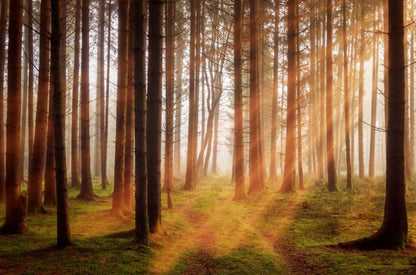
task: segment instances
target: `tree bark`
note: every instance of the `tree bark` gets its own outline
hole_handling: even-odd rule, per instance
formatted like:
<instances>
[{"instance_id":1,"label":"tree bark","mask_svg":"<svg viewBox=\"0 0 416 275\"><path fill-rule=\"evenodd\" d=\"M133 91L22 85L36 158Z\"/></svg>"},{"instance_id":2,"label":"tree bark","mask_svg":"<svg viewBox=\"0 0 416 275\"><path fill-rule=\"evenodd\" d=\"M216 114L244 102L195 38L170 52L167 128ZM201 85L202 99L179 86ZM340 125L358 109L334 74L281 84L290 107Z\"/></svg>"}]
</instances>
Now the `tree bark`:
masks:
<instances>
[{"instance_id":1,"label":"tree bark","mask_svg":"<svg viewBox=\"0 0 416 275\"><path fill-rule=\"evenodd\" d=\"M295 192L294 186L295 182L294 174L295 170L295 158L296 148L295 144L296 116L296 55L298 54L296 51L296 7L297 3L296 0L288 0L287 4L288 12L288 31L287 35L288 41L288 61L287 76L288 80L287 103L286 137L285 160L283 180L280 191L284 193L289 192Z\"/></svg>"},{"instance_id":2,"label":"tree bark","mask_svg":"<svg viewBox=\"0 0 416 275\"><path fill-rule=\"evenodd\" d=\"M74 60L73 83L72 108L72 116L71 139L71 187L75 188L79 188L80 184L79 173L79 161L78 134L78 113L79 109L78 105L79 91L79 63L80 41L80 31L81 9L81 0L76 0L75 13L75 29L74 52Z\"/></svg>"},{"instance_id":3,"label":"tree bark","mask_svg":"<svg viewBox=\"0 0 416 275\"><path fill-rule=\"evenodd\" d=\"M128 82L128 19L129 15L128 10L128 0L119 0L119 26L118 49L118 53L117 100L116 132L115 150L114 183L114 188L112 204L112 210L118 212L123 211L125 207L124 198L124 183L125 161L126 123L127 94Z\"/></svg>"},{"instance_id":4,"label":"tree bark","mask_svg":"<svg viewBox=\"0 0 416 275\"><path fill-rule=\"evenodd\" d=\"M4 135L4 78L0 76L0 202L5 200L5 151L4 142L5 144ZM7 26L9 2L8 0L1 0L0 28L0 75L4 75L4 71L6 56L6 38Z\"/></svg>"},{"instance_id":5,"label":"tree bark","mask_svg":"<svg viewBox=\"0 0 416 275\"><path fill-rule=\"evenodd\" d=\"M37 102L34 143L33 154L29 167L28 188L28 204L27 208L29 213L43 212L42 203L42 187L43 175L45 164L47 136L47 123L48 105L49 83L49 70L50 66L49 59L49 41L50 19L50 0L42 0L41 3L40 22L39 55L39 66L38 87Z\"/></svg>"},{"instance_id":6,"label":"tree bark","mask_svg":"<svg viewBox=\"0 0 416 275\"><path fill-rule=\"evenodd\" d=\"M327 31L326 64L327 68L326 77L327 84L326 95L326 119L327 131L326 135L327 147L327 158L328 180L328 191L337 191L338 189L336 181L336 173L334 155L334 147L333 124L333 117L332 110L333 106L332 101L333 88L332 49L332 0L327 0Z\"/></svg>"},{"instance_id":7,"label":"tree bark","mask_svg":"<svg viewBox=\"0 0 416 275\"><path fill-rule=\"evenodd\" d=\"M135 208L135 240L137 243L147 245L148 243L149 226L148 205L148 192L147 169L146 126L146 96L145 53L145 34L146 30L145 21L145 0L133 0L133 5L136 15L134 18L134 30L135 47L134 51L135 55L135 149L135 196L136 203Z\"/></svg>"},{"instance_id":8,"label":"tree bark","mask_svg":"<svg viewBox=\"0 0 416 275\"><path fill-rule=\"evenodd\" d=\"M81 65L81 93L80 97L81 135L81 191L78 197L80 199L93 200L95 196L93 192L91 176L90 143L90 135L89 130L90 126L89 115L89 42L89 0L82 0L82 42Z\"/></svg>"},{"instance_id":9,"label":"tree bark","mask_svg":"<svg viewBox=\"0 0 416 275\"><path fill-rule=\"evenodd\" d=\"M71 244L70 230L68 210L68 188L66 172L65 137L65 84L66 70L64 64L65 57L63 48L65 45L65 24L63 24L64 8L62 2L56 1L52 1L51 6L52 23L51 44L51 78L54 90L53 97L53 113L55 144L56 174L57 204L57 239L58 247L62 248Z\"/></svg>"},{"instance_id":10,"label":"tree bark","mask_svg":"<svg viewBox=\"0 0 416 275\"><path fill-rule=\"evenodd\" d=\"M147 120L147 154L148 190L148 201L149 223L149 228L152 233L158 232L161 222L161 177L160 173L161 169L161 138L162 80L162 58L163 52L162 48L163 36L163 21L164 1L152 0L149 3L149 47L148 54L149 58L148 69L148 96L147 100L148 114L151 120Z\"/></svg>"},{"instance_id":11,"label":"tree bark","mask_svg":"<svg viewBox=\"0 0 416 275\"><path fill-rule=\"evenodd\" d=\"M9 34L9 47L8 70L8 76L7 117L7 132L6 171L6 217L4 225L0 229L0 234L18 234L26 231L25 221L26 211L26 199L21 193L19 174L20 154L20 149L21 105L21 65L22 43L23 7L23 0L10 1Z\"/></svg>"}]
</instances>

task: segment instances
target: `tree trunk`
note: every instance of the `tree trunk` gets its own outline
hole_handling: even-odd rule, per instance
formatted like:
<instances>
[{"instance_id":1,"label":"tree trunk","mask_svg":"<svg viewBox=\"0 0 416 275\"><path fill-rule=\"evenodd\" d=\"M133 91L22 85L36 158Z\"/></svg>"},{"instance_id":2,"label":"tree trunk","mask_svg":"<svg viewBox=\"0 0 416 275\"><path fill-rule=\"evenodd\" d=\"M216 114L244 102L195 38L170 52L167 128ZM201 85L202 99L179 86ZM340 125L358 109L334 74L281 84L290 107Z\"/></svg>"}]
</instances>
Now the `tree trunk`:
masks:
<instances>
[{"instance_id":1,"label":"tree trunk","mask_svg":"<svg viewBox=\"0 0 416 275\"><path fill-rule=\"evenodd\" d=\"M128 85L128 19L129 15L128 10L128 0L119 0L119 26L118 49L118 66L117 105L116 128L115 155L114 186L112 205L112 210L118 212L123 211L125 207L124 198L124 183L125 161L126 124L127 91Z\"/></svg>"},{"instance_id":2,"label":"tree trunk","mask_svg":"<svg viewBox=\"0 0 416 275\"><path fill-rule=\"evenodd\" d=\"M249 165L249 179L250 183L248 192L249 194L254 192L264 190L263 163L264 165L262 150L263 150L262 141L261 116L260 103L259 76L259 5L258 1L250 0L250 80L250 130L249 137L250 135Z\"/></svg>"},{"instance_id":3,"label":"tree trunk","mask_svg":"<svg viewBox=\"0 0 416 275\"><path fill-rule=\"evenodd\" d=\"M333 106L332 101L333 88L332 49L332 0L327 0L327 37L326 58L326 62L327 69L326 76L327 85L326 94L326 118L327 132L326 136L327 144L327 158L328 180L328 191L337 191L338 189L336 181L336 173L334 155L334 147L333 124L333 119L332 110Z\"/></svg>"},{"instance_id":4,"label":"tree trunk","mask_svg":"<svg viewBox=\"0 0 416 275\"><path fill-rule=\"evenodd\" d=\"M148 189L147 174L146 141L146 86L145 82L146 78L145 73L145 36L146 28L145 24L146 20L145 15L145 0L133 0L133 8L136 15L134 18L134 29L130 30L134 32L135 45L134 49L135 57L135 143L135 190L135 235L137 243L147 245L148 243L149 226L148 205Z\"/></svg>"},{"instance_id":5,"label":"tree trunk","mask_svg":"<svg viewBox=\"0 0 416 275\"><path fill-rule=\"evenodd\" d=\"M43 175L45 164L47 136L48 100L49 86L49 69L50 65L49 60L49 35L48 35L50 27L50 0L42 0L41 3L40 19L39 58L39 69L38 84L37 103L33 155L29 166L28 189L28 204L27 208L29 213L43 212L42 203L42 189Z\"/></svg>"},{"instance_id":6,"label":"tree trunk","mask_svg":"<svg viewBox=\"0 0 416 275\"><path fill-rule=\"evenodd\" d=\"M81 135L81 191L78 197L80 199L93 200L94 196L91 177L90 156L90 135L89 130L90 126L89 119L89 46L89 0L82 0L82 42L81 65L81 93L80 97Z\"/></svg>"},{"instance_id":7,"label":"tree trunk","mask_svg":"<svg viewBox=\"0 0 416 275\"><path fill-rule=\"evenodd\" d=\"M8 70L8 76L7 117L7 137L6 170L6 217L4 225L0 229L0 234L17 234L26 231L25 221L26 211L26 199L21 193L19 174L20 154L20 149L21 96L21 65L22 43L23 7L23 0L10 1L9 34L9 47Z\"/></svg>"},{"instance_id":8,"label":"tree trunk","mask_svg":"<svg viewBox=\"0 0 416 275\"><path fill-rule=\"evenodd\" d=\"M235 160L234 162L235 178L235 187L234 200L241 200L245 198L245 181L244 145L243 138L244 140L243 127L243 99L242 76L242 42L243 20L243 9L242 0L237 0L234 4L234 77L234 85L235 89L234 94L234 149Z\"/></svg>"},{"instance_id":9,"label":"tree trunk","mask_svg":"<svg viewBox=\"0 0 416 275\"><path fill-rule=\"evenodd\" d=\"M29 16L27 21L29 33L28 31L28 53L27 51L29 65L28 72L29 77L28 80L28 166L30 162L33 154L34 130L34 118L33 120L34 104L34 62L33 39L33 0L28 0L27 7Z\"/></svg>"},{"instance_id":10,"label":"tree trunk","mask_svg":"<svg viewBox=\"0 0 416 275\"><path fill-rule=\"evenodd\" d=\"M147 120L147 160L148 164L147 168L148 176L148 201L149 223L149 228L152 233L158 232L161 222L161 188L160 184L161 158L161 126L162 92L162 64L163 20L164 2L157 0L151 0L149 3L149 47L148 54L149 58L148 77L148 99L147 97L148 115L152 120Z\"/></svg>"},{"instance_id":11,"label":"tree trunk","mask_svg":"<svg viewBox=\"0 0 416 275\"><path fill-rule=\"evenodd\" d=\"M389 94L387 144L387 151L386 192L384 214L383 222L379 230L373 236L348 243L340 244L343 247L349 247L367 250L382 249L403 249L408 241L408 227L405 197L406 190L405 177L405 147L404 143L405 111L405 70L403 0L388 0L389 38L388 42L389 56Z\"/></svg>"},{"instance_id":12,"label":"tree trunk","mask_svg":"<svg viewBox=\"0 0 416 275\"><path fill-rule=\"evenodd\" d=\"M271 182L276 181L277 177L277 165L276 161L277 153L276 147L277 139L278 117L278 84L279 62L279 22L280 18L279 11L279 2L275 0L275 4L274 39L274 44L273 75L273 84L272 107L272 117L271 134L270 157L270 171L269 178Z\"/></svg>"},{"instance_id":13,"label":"tree trunk","mask_svg":"<svg viewBox=\"0 0 416 275\"><path fill-rule=\"evenodd\" d=\"M296 50L298 54L296 56L296 77L297 81L296 86L296 94L297 126L297 150L298 156L297 154L298 167L299 187L300 191L304 189L303 174L303 163L302 140L302 108L301 103L302 99L301 90L301 85L302 81L301 81L300 58L300 47L299 24L299 20L296 20L296 33L298 34L296 38ZM296 7L296 18L300 17L299 16L299 2L297 2Z\"/></svg>"},{"instance_id":14,"label":"tree trunk","mask_svg":"<svg viewBox=\"0 0 416 275\"><path fill-rule=\"evenodd\" d=\"M347 20L346 13L347 9L346 4L346 0L343 0L342 5L342 10L343 20L342 24L343 38L343 52L344 82L344 103L345 133L346 155L346 162L347 184L347 190L352 188L351 164L350 133L350 118L349 107L350 101L349 88L348 77L349 73L348 66L348 56L347 51L348 53L347 34Z\"/></svg>"},{"instance_id":15,"label":"tree trunk","mask_svg":"<svg viewBox=\"0 0 416 275\"><path fill-rule=\"evenodd\" d=\"M295 165L295 157L296 151L295 142L296 120L296 55L298 54L296 51L296 7L297 3L296 0L288 0L288 31L287 35L288 41L288 60L287 77L288 81L287 100L287 110L286 133L286 137L285 160L283 180L280 191L285 193L288 192L294 192L295 178L294 179Z\"/></svg>"},{"instance_id":16,"label":"tree trunk","mask_svg":"<svg viewBox=\"0 0 416 275\"><path fill-rule=\"evenodd\" d=\"M0 202L5 201L5 165L4 130L4 78L0 76ZM1 0L0 28L0 75L4 75L4 71L6 56L6 34L7 30L8 10L8 0Z\"/></svg>"},{"instance_id":17,"label":"tree trunk","mask_svg":"<svg viewBox=\"0 0 416 275\"><path fill-rule=\"evenodd\" d=\"M187 158L186 173L184 189L187 190L191 190L195 187L196 171L196 160L194 157L196 153L195 142L196 138L195 125L197 126L197 121L195 121L195 115L198 110L195 109L196 90L195 87L195 55L196 33L195 4L195 0L190 0L190 49L189 80L189 114L188 123Z\"/></svg>"},{"instance_id":18,"label":"tree trunk","mask_svg":"<svg viewBox=\"0 0 416 275\"><path fill-rule=\"evenodd\" d=\"M108 184L107 173L107 155L108 133L108 127L109 105L109 100L110 78L110 71L111 51L110 53L111 47L111 25L112 5L110 0L108 4L108 11L107 40L107 72L106 87L105 104L105 108L103 105L103 110L105 109L105 118L103 115L102 131L101 152L102 156L101 161L101 178L102 188L105 190Z\"/></svg>"},{"instance_id":19,"label":"tree trunk","mask_svg":"<svg viewBox=\"0 0 416 275\"><path fill-rule=\"evenodd\" d=\"M378 60L379 50L378 39L376 34L373 34L373 65L372 88L371 111L371 126L370 141L369 164L369 168L368 172L370 178L374 177L375 173L375 163L376 131L375 126L376 128L377 110L377 100L378 86L377 88L378 80L378 70L379 64ZM374 11L374 31L377 27L376 22L376 11Z\"/></svg>"},{"instance_id":20,"label":"tree trunk","mask_svg":"<svg viewBox=\"0 0 416 275\"><path fill-rule=\"evenodd\" d=\"M102 162L102 143L104 132L104 88L104 68L105 64L104 61L104 40L105 18L105 0L99 0L98 17L98 32L97 47L98 51L97 60L97 100L96 117L97 121L96 126L97 131L95 141L95 176L101 176ZM104 189L106 184L105 184L102 180L101 184Z\"/></svg>"},{"instance_id":21,"label":"tree trunk","mask_svg":"<svg viewBox=\"0 0 416 275\"><path fill-rule=\"evenodd\" d=\"M132 205L133 191L133 174L134 152L134 84L134 32L129 31L129 37L128 42L129 46L128 51L128 84L127 89L126 122L125 166L124 177L124 202L127 209L130 210ZM134 12L130 1L129 20L129 30L134 23Z\"/></svg>"},{"instance_id":22,"label":"tree trunk","mask_svg":"<svg viewBox=\"0 0 416 275\"><path fill-rule=\"evenodd\" d=\"M72 108L71 146L71 187L79 188L80 184L79 174L78 133L78 113L79 107L78 108L79 87L79 69L80 35L81 6L81 0L76 0L75 15L75 29L74 52L74 60L73 83Z\"/></svg>"},{"instance_id":23,"label":"tree trunk","mask_svg":"<svg viewBox=\"0 0 416 275\"><path fill-rule=\"evenodd\" d=\"M361 2L361 15L360 26L361 30L360 55L359 89L358 124L358 153L359 175L359 179L363 178L365 173L364 166L364 160L363 127L363 109L364 87L364 65L365 43L365 36L364 23L365 17L364 6L367 2Z\"/></svg>"},{"instance_id":24,"label":"tree trunk","mask_svg":"<svg viewBox=\"0 0 416 275\"><path fill-rule=\"evenodd\" d=\"M173 125L174 83L175 67L174 50L175 46L174 41L175 27L175 19L174 15L175 5L175 1L169 1L167 5L166 30L166 113L165 118L166 118L165 141L165 162L164 183L167 193L167 200L168 208L172 209L171 191L173 172Z\"/></svg>"},{"instance_id":25,"label":"tree trunk","mask_svg":"<svg viewBox=\"0 0 416 275\"><path fill-rule=\"evenodd\" d=\"M53 98L53 109L55 140L56 177L57 199L57 239L58 247L62 248L71 244L70 229L68 211L68 188L66 172L65 139L65 96L64 83L66 75L64 64L65 57L63 48L65 39L65 24L63 24L64 8L62 2L56 1L52 1L51 9L52 19L51 50L51 75L52 85L54 89Z\"/></svg>"}]
</instances>

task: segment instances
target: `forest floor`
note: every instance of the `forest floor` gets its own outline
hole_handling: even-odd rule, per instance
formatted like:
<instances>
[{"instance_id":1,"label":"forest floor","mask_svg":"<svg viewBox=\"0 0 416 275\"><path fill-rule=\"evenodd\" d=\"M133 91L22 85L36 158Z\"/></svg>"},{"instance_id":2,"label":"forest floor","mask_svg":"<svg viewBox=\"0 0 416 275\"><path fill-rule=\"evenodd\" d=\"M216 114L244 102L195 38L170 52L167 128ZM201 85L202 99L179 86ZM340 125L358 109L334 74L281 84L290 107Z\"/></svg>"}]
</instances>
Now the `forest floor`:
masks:
<instances>
[{"instance_id":1,"label":"forest floor","mask_svg":"<svg viewBox=\"0 0 416 275\"><path fill-rule=\"evenodd\" d=\"M376 231L382 219L384 200L384 179L354 181L354 191L346 191L342 179L340 183L342 192L328 193L323 183L309 181L306 191L298 191L294 194L279 194L277 185L269 184L265 192L252 196L241 202L232 201L233 187L225 177L212 177L201 180L194 192L174 191L173 196L173 210L167 210L163 194L162 225L160 232L152 235L150 247L138 247L133 244L134 215L117 218L111 215L111 188L102 191L98 184L94 187L99 198L92 202L75 200L78 190L70 190L70 208L71 230L75 245L59 250L53 248L56 241L56 211L48 207L49 214L29 215L27 219L28 233L17 236L0 236L0 274L124 274L128 273L153 274L364 274L414 274L416 270L416 249L411 247L403 251L374 251L368 252L343 250L336 247L337 243L368 236ZM416 183L409 183L407 199L410 237L416 233ZM4 223L5 205L0 203L0 223Z\"/></svg>"}]
</instances>

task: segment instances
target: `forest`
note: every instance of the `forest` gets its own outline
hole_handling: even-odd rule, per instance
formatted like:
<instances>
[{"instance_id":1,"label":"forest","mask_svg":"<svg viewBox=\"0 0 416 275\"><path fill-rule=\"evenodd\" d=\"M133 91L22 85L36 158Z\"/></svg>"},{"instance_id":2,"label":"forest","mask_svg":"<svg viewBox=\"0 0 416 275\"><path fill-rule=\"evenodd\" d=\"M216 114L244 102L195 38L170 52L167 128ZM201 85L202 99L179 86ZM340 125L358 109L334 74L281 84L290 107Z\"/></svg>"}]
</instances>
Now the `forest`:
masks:
<instances>
[{"instance_id":1,"label":"forest","mask_svg":"<svg viewBox=\"0 0 416 275\"><path fill-rule=\"evenodd\" d=\"M416 247L412 238L416 231L416 161L415 130L416 4L413 0L12 0L0 0L0 274L416 274Z\"/></svg>"}]
</instances>

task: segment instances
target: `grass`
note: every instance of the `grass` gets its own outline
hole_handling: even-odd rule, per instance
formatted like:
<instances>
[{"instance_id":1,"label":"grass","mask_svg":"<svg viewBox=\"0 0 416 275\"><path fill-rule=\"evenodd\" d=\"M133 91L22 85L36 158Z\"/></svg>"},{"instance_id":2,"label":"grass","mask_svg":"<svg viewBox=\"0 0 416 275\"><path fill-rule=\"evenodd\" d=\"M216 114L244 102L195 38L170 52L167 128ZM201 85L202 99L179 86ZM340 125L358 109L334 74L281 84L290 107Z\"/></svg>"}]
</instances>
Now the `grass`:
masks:
<instances>
[{"instance_id":1,"label":"grass","mask_svg":"<svg viewBox=\"0 0 416 275\"><path fill-rule=\"evenodd\" d=\"M402 251L378 251L368 252L340 250L332 245L370 235L376 231L382 221L384 198L384 184L382 178L359 181L355 178L353 191L346 191L343 178L339 181L342 191L330 194L322 183L309 181L306 191L299 191L294 194L279 194L277 184L269 184L265 192L250 197L244 202L232 202L233 188L228 178L221 177L201 179L195 191L173 191L173 210L166 209L166 196L162 195L162 231L151 236L150 247L138 247L133 244L134 215L117 218L110 214L111 202L111 188L103 191L97 183L94 187L99 199L89 202L76 200L77 190L70 190L70 211L71 227L74 245L62 250L55 250L56 234L56 214L54 208L48 208L49 214L29 215L27 221L29 232L18 236L0 236L0 274L62 274L66 273L87 274L127 274L131 273L150 274L314 274L332 273L337 274L412 274L416 272L416 250L412 248ZM407 196L410 237L416 232L416 185L410 182ZM0 203L0 223L4 223L5 205Z\"/></svg>"}]
</instances>

